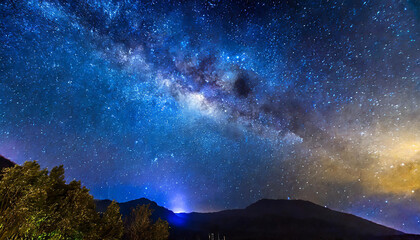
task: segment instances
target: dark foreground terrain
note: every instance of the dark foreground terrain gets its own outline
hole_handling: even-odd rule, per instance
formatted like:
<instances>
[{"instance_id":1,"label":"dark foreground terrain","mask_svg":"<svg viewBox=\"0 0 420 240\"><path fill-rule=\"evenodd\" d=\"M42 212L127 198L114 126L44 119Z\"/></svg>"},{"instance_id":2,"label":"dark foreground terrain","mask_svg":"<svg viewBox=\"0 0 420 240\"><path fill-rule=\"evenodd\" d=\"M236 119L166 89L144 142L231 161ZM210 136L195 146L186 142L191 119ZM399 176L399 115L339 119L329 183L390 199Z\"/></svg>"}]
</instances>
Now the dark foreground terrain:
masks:
<instances>
[{"instance_id":1,"label":"dark foreground terrain","mask_svg":"<svg viewBox=\"0 0 420 240\"><path fill-rule=\"evenodd\" d=\"M139 205L149 204L154 211L152 216L155 220L160 218L168 221L171 227L170 239L296 239L330 239L393 240L402 239L406 240L413 239L420 239L420 235L410 235L349 214L339 212L302 200L273 200L263 199L243 209L229 210L211 213L187 213L177 214L145 198L120 203L120 212L125 216L130 214L131 209ZM111 202L110 200L95 200L98 212L104 212L106 208ZM16 164L0 156L0 170L5 167L10 167Z\"/></svg>"},{"instance_id":2,"label":"dark foreground terrain","mask_svg":"<svg viewBox=\"0 0 420 240\"><path fill-rule=\"evenodd\" d=\"M129 214L131 208L139 204L149 204L154 211L153 218L161 218L167 220L171 226L171 239L326 239L370 239L374 240L389 239L420 239L419 235L409 235L404 233L349 214L334 211L307 201L297 200L273 200L263 199L243 209L229 210L211 213L189 213L175 214L171 211L145 198L119 204L123 215ZM103 211L110 202L109 200L97 200L98 211Z\"/></svg>"},{"instance_id":3,"label":"dark foreground terrain","mask_svg":"<svg viewBox=\"0 0 420 240\"><path fill-rule=\"evenodd\" d=\"M15 163L4 157L0 155L0 173L3 168L13 167L15 164Z\"/></svg>"}]
</instances>

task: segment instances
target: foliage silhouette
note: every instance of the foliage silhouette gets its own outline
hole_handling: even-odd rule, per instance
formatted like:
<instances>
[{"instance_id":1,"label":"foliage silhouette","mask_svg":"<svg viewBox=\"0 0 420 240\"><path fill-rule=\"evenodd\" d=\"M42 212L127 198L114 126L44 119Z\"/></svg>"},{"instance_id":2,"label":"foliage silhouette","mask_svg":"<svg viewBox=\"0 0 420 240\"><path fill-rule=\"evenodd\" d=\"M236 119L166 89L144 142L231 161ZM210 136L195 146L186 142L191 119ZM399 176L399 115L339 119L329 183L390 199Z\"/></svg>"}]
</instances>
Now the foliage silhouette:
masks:
<instances>
[{"instance_id":1,"label":"foliage silhouette","mask_svg":"<svg viewBox=\"0 0 420 240\"><path fill-rule=\"evenodd\" d=\"M64 179L64 170L63 166L54 167L49 173L47 169L41 169L39 164L35 161L28 161L21 166L17 165L13 167L4 169L0 185L0 239L110 239L121 239L123 228L119 207L114 201L102 216L96 212L94 201L87 188L81 185L80 181L72 181L67 184Z\"/></svg>"},{"instance_id":2,"label":"foliage silhouette","mask_svg":"<svg viewBox=\"0 0 420 240\"><path fill-rule=\"evenodd\" d=\"M138 205L137 207L132 209L130 216L126 218L125 239L136 240L163 240L168 239L169 235L169 226L168 222L160 219L160 218L153 224L151 220L152 210L149 205Z\"/></svg>"}]
</instances>

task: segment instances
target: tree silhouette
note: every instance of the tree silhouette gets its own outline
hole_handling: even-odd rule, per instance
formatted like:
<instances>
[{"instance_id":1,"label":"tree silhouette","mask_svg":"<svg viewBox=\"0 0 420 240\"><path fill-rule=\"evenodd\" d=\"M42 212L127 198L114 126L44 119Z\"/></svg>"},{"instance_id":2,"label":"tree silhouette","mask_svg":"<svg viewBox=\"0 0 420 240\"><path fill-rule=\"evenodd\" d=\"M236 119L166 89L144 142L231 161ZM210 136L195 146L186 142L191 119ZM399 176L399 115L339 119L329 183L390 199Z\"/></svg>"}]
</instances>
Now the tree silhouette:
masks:
<instances>
[{"instance_id":1,"label":"tree silhouette","mask_svg":"<svg viewBox=\"0 0 420 240\"><path fill-rule=\"evenodd\" d=\"M124 226L121 218L120 209L118 205L115 201L112 201L110 205L108 206L106 211L102 217L101 222L100 233L99 235L103 237L100 239L107 240L112 240L121 239L123 235Z\"/></svg>"},{"instance_id":2,"label":"tree silhouette","mask_svg":"<svg viewBox=\"0 0 420 240\"><path fill-rule=\"evenodd\" d=\"M11 168L6 168L0 181L0 239L120 239L123 231L121 218L118 205L114 203L110 205L102 217L96 212L94 201L87 188L81 185L80 181L72 181L67 185L64 179L64 170L63 166L55 167L49 172L45 169L41 169L39 164L35 161L24 162L23 166L17 165Z\"/></svg>"},{"instance_id":3,"label":"tree silhouette","mask_svg":"<svg viewBox=\"0 0 420 240\"><path fill-rule=\"evenodd\" d=\"M154 224L151 220L152 211L149 207L149 205L140 205L133 209L132 210L131 214L126 220L125 234L125 239L136 240L163 240L168 239L169 235L169 226L167 221L164 221L159 218Z\"/></svg>"}]
</instances>

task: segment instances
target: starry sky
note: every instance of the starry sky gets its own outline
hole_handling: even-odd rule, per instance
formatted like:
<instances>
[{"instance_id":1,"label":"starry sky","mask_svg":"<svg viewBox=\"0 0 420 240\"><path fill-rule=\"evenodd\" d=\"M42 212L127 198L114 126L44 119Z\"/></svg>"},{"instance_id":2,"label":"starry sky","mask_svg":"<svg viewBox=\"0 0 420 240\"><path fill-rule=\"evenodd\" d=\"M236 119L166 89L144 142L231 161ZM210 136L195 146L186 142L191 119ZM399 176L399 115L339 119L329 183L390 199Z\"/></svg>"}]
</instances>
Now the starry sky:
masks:
<instances>
[{"instance_id":1,"label":"starry sky","mask_svg":"<svg viewBox=\"0 0 420 240\"><path fill-rule=\"evenodd\" d=\"M19 164L27 160L38 160L41 166L50 168L63 163L68 180L77 179L89 188L95 198L123 201L146 197L176 212L188 211L211 211L244 207L262 198L304 199L337 210L346 212L411 233L420 233L420 2L416 0L359 0L255 1L185 1L83 0L27 1L5 0L0 5L0 153Z\"/></svg>"}]
</instances>

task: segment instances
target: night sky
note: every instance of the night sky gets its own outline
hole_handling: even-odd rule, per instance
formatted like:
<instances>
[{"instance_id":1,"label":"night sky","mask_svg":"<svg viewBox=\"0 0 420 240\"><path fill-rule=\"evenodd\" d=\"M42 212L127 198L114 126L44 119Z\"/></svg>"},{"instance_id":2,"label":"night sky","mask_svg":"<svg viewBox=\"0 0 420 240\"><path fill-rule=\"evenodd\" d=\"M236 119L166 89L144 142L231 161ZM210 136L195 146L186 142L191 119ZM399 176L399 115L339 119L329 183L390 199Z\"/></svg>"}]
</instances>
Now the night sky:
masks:
<instances>
[{"instance_id":1,"label":"night sky","mask_svg":"<svg viewBox=\"0 0 420 240\"><path fill-rule=\"evenodd\" d=\"M95 198L125 201L145 197L175 211L211 211L244 207L262 198L304 199L337 210L346 212L411 233L420 233L420 2L416 0L335 0L282 1L278 3L250 1L150 1L72 0L38 1L4 0L0 5L0 153L19 164L27 160L38 160L43 168L64 164L67 180L78 179L89 188Z\"/></svg>"}]
</instances>

